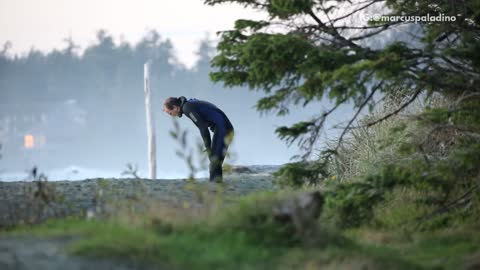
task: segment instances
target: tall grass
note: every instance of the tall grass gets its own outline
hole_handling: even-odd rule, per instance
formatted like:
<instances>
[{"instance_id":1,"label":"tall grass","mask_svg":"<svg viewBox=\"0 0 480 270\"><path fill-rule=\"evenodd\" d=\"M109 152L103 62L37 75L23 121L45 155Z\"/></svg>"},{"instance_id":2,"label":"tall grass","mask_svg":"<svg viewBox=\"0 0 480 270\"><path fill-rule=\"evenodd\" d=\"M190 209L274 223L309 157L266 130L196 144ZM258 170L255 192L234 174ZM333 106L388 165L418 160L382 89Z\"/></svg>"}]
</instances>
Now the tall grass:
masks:
<instances>
[{"instance_id":1,"label":"tall grass","mask_svg":"<svg viewBox=\"0 0 480 270\"><path fill-rule=\"evenodd\" d=\"M356 124L357 128L351 129L345 138L341 143L332 165L333 171L339 181L351 181L376 172L383 166L410 160L418 157L419 153L407 156L399 154L406 143L414 145L424 138L428 132L428 128L417 125L417 123L411 119L428 108L445 105L445 100L440 97L422 97L408 106L399 114L394 115L370 127L366 127L367 124L376 120L396 110L399 104L402 104L408 97L401 94L386 96L381 106L376 107L373 111L359 120ZM327 144L331 147L338 142L334 141Z\"/></svg>"}]
</instances>

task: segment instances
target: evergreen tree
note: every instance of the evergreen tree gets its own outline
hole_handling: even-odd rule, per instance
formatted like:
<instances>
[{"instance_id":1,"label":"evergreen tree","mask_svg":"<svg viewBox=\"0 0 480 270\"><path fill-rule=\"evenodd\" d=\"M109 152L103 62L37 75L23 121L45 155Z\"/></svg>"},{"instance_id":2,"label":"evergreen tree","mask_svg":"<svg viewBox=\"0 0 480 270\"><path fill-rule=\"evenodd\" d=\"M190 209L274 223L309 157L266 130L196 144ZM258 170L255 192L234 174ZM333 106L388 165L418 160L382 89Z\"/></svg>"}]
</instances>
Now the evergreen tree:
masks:
<instances>
[{"instance_id":1,"label":"evergreen tree","mask_svg":"<svg viewBox=\"0 0 480 270\"><path fill-rule=\"evenodd\" d=\"M248 86L252 89L261 89L269 95L257 101L257 109L261 111L275 111L279 114L286 114L291 104L306 104L327 97L336 104L331 110L321 113L313 118L288 127L277 128L278 135L290 143L297 140L306 151L307 155L311 153L326 117L342 104L353 103L356 112L340 137L340 142L362 110L373 107L376 103L374 97L387 95L393 91L404 91L407 99L390 113L365 125L370 126L399 112L423 93L428 95L437 92L450 97L479 93L480 73L480 6L478 1L470 0L455 2L445 0L387 1L372 0L368 1L258 0L205 0L206 4L236 3L268 14L268 20L237 20L232 30L222 32L217 54L212 61L212 66L218 69L211 73L213 81L221 81L227 86ZM369 13L387 16L454 16L451 22L426 22L370 20L364 23L359 19ZM399 40L394 33L399 29L406 31L410 40ZM382 46L378 46L378 40L388 38L382 41Z\"/></svg>"}]
</instances>

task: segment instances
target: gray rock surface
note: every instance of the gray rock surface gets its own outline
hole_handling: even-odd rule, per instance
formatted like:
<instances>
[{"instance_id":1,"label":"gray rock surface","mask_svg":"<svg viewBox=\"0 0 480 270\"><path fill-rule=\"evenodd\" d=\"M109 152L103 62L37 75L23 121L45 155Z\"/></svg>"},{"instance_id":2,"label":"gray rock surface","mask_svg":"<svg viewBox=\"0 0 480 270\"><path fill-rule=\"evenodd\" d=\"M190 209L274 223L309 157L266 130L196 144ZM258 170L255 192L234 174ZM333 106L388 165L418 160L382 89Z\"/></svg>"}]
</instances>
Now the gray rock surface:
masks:
<instances>
[{"instance_id":1,"label":"gray rock surface","mask_svg":"<svg viewBox=\"0 0 480 270\"><path fill-rule=\"evenodd\" d=\"M138 179L89 179L81 181L59 181L42 183L41 188L38 182L0 182L0 227L6 227L23 223L37 223L51 217L60 217L72 215L85 215L90 212L104 208L112 202L130 201L128 202L143 201L148 199L179 204L186 202L194 206L199 205L198 198L199 189L203 193L217 194L221 192L227 198L243 195L257 191L272 189L272 177L268 174L237 174L225 177L225 182L221 184L207 182L204 178L197 180L194 185L185 180L160 180Z\"/></svg>"}]
</instances>

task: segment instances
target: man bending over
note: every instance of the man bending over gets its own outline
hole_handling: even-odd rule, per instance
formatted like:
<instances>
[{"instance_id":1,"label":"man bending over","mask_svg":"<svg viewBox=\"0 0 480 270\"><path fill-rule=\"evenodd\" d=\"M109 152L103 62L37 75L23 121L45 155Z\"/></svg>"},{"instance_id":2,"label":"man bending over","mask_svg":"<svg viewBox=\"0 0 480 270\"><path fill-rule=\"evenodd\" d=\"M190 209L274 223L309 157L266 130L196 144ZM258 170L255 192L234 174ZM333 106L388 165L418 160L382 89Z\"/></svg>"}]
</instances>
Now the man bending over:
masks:
<instances>
[{"instance_id":1,"label":"man bending over","mask_svg":"<svg viewBox=\"0 0 480 270\"><path fill-rule=\"evenodd\" d=\"M225 113L213 104L209 102L195 99L188 99L182 96L180 97L169 97L164 101L163 111L172 116L180 117L184 114L193 121L200 131L210 161L209 172L209 181L223 182L223 174L222 165L225 158L228 146L231 142L233 137L234 129L231 123ZM210 135L209 128L213 133L213 139Z\"/></svg>"}]
</instances>

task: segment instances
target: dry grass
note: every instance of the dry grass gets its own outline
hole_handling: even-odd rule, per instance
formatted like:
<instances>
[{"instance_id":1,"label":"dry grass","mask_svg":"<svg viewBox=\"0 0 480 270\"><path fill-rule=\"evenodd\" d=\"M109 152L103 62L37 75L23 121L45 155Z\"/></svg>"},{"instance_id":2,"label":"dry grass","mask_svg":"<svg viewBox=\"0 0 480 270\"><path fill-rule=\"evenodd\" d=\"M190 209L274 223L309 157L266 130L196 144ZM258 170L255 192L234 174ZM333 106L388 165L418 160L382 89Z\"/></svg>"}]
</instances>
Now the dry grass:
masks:
<instances>
[{"instance_id":1,"label":"dry grass","mask_svg":"<svg viewBox=\"0 0 480 270\"><path fill-rule=\"evenodd\" d=\"M385 99L381 106L377 106L375 110L357 122L358 128L350 130L340 146L335 162L335 175L342 181L354 180L360 177L376 171L380 167L384 165L398 163L406 160L410 160L417 156L405 156L399 155L399 148L406 143L412 145L420 145L431 130L431 129L417 125L415 121L410 121L414 118L428 107L433 107L444 106L446 101L439 97L435 97L425 100L421 97L417 100L405 108L401 113L393 116L370 127L366 127L365 125L390 113L398 107L398 104L403 104L408 97L400 94L397 96L391 96Z\"/></svg>"}]
</instances>

